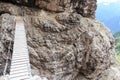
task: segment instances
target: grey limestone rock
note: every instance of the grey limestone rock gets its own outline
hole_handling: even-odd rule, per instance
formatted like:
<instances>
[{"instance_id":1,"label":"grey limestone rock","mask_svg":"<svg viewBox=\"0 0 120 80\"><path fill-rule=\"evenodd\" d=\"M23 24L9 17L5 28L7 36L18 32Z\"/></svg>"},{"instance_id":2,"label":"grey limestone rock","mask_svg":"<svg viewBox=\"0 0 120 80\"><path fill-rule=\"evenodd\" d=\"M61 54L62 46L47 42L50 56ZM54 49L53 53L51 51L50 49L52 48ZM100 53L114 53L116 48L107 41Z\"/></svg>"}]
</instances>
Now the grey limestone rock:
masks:
<instances>
[{"instance_id":1,"label":"grey limestone rock","mask_svg":"<svg viewBox=\"0 0 120 80\"><path fill-rule=\"evenodd\" d=\"M4 74L3 73L3 72L6 62L7 57L9 56L8 61L9 65L8 63L8 67L7 72L9 72L10 68L9 70L10 66L11 58L13 47L11 44L10 49L10 54L8 54L8 52L10 41L12 45L14 42L13 43L14 35L14 30L15 24L15 20L14 16L10 16L9 14L4 14L0 16L0 75Z\"/></svg>"},{"instance_id":2,"label":"grey limestone rock","mask_svg":"<svg viewBox=\"0 0 120 80\"><path fill-rule=\"evenodd\" d=\"M114 62L114 39L112 35L108 29L102 24L97 21L98 20L85 18L76 13L70 14L65 13L61 14L57 14L54 21L50 16L48 17L47 15L47 19L42 16L37 17L39 18L29 17L25 17L26 28L27 30L28 43L30 50L34 50L29 54L32 56L30 60L33 67L32 68L38 69L41 75L43 75L47 77L51 80L55 79L58 80L97 80L99 76L101 76L103 72L111 66ZM61 16L66 16L64 17L59 17Z\"/></svg>"}]
</instances>

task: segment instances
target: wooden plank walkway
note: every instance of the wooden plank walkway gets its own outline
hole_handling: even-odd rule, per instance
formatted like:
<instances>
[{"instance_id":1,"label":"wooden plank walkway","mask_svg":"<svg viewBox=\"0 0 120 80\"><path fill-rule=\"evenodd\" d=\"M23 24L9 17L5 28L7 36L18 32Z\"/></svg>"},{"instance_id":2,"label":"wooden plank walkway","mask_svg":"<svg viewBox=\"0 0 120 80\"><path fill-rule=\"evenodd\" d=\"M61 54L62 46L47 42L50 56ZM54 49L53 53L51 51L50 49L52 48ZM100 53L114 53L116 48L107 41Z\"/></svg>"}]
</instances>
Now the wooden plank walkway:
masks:
<instances>
[{"instance_id":1,"label":"wooden plank walkway","mask_svg":"<svg viewBox=\"0 0 120 80\"><path fill-rule=\"evenodd\" d=\"M29 55L27 46L26 37L25 29L23 20L21 19L23 18L17 17L16 18L16 23L15 32L14 45L12 59L11 67L10 72L10 80L30 80L31 76L31 71L29 59Z\"/></svg>"}]
</instances>

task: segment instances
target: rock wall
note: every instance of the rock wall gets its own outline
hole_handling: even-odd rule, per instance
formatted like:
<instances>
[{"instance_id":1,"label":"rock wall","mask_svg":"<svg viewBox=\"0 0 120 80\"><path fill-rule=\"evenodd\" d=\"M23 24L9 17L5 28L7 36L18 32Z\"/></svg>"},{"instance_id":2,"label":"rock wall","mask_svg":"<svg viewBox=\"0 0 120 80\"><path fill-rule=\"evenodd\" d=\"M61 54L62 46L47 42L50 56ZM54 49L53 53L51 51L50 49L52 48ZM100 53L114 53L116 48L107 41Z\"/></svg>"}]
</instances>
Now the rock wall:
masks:
<instances>
[{"instance_id":1,"label":"rock wall","mask_svg":"<svg viewBox=\"0 0 120 80\"><path fill-rule=\"evenodd\" d=\"M41 13L41 17L40 15L39 18L29 18L29 16L25 18L26 27L28 35L28 41L31 58L31 62L33 70L33 72L35 72L34 70L39 69L40 74L44 76L48 75L47 77L51 80L55 79L58 80L80 80L78 79L85 80L95 80L100 79L103 72L110 67L111 64L113 64L114 58L114 40L111 34L105 26L97 21L93 19L84 18L78 14L71 14L65 13L61 14L57 14L54 18L47 15L47 13L45 16L45 13Z\"/></svg>"},{"instance_id":2,"label":"rock wall","mask_svg":"<svg viewBox=\"0 0 120 80\"><path fill-rule=\"evenodd\" d=\"M0 75L4 74L3 73L3 72L5 65L7 57L8 57L8 64L9 62L7 72L8 74L10 69L11 58L13 47L13 45L10 46L10 42L11 44L15 43L13 42L14 36L15 18L11 16L8 14L4 14L0 16ZM7 51L10 50L10 53Z\"/></svg>"},{"instance_id":3,"label":"rock wall","mask_svg":"<svg viewBox=\"0 0 120 80\"><path fill-rule=\"evenodd\" d=\"M14 4L18 4L21 8L21 5L29 6L31 7L35 7L37 8L46 10L52 12L58 12L56 13L62 12L66 12L64 11L69 12L76 12L80 14L85 17L88 17L95 18L95 11L97 6L96 4L96 0L0 0L1 1L6 2L10 2ZM3 6L1 5L0 7L1 7ZM7 5L3 5L4 6L5 6Z\"/></svg>"},{"instance_id":4,"label":"rock wall","mask_svg":"<svg viewBox=\"0 0 120 80\"><path fill-rule=\"evenodd\" d=\"M43 76L48 78L48 80L108 80L112 79L111 80L115 79L116 80L114 74L111 74L110 70L111 65L114 64L115 59L114 44L114 39L112 36L111 32L102 24L95 19L96 1L97 0L35 0L31 0L35 2L34 7L35 8L30 7L26 7L29 5L29 1L25 3L24 3L20 1L18 2L13 2L23 5L27 5L20 7L12 4L0 2L0 10L1 14L7 13L11 14L6 18L9 18L4 22L8 23L7 22L11 21L14 26L14 21L13 17L12 20L10 15L22 15L23 15L24 20L26 28L28 46L30 55L30 61L32 70L32 74L35 75ZM1 49L0 54L2 58L0 58L3 62L7 58L3 58L4 53L3 50L8 48L2 46L5 48L0 48ZM13 38L14 34L13 32L11 36L4 38L6 39L10 38L11 40L7 40L13 42ZM9 27L14 32L14 27L12 26L7 26L11 23L9 23L6 25L8 29ZM4 63L0 62L1 66L0 71L3 69ZM10 31L5 33L10 34ZM5 23L0 23L2 24L1 26L5 24ZM12 45L11 47L11 54L12 52ZM0 28L1 31L3 29L1 28ZM6 15L2 16L6 17ZM0 43L3 44L3 42Z\"/></svg>"}]
</instances>

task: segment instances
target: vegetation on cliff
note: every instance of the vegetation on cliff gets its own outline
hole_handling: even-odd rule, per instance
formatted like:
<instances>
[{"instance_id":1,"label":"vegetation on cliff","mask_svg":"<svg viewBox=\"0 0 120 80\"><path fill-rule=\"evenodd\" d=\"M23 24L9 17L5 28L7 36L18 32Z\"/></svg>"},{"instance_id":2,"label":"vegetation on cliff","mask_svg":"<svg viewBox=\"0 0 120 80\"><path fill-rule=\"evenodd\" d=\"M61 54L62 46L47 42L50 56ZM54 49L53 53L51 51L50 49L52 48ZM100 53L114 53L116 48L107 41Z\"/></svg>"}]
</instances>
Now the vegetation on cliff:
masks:
<instances>
[{"instance_id":1,"label":"vegetation on cliff","mask_svg":"<svg viewBox=\"0 0 120 80\"><path fill-rule=\"evenodd\" d=\"M120 62L120 32L117 32L113 35L115 39L115 47L117 60L119 60Z\"/></svg>"}]
</instances>

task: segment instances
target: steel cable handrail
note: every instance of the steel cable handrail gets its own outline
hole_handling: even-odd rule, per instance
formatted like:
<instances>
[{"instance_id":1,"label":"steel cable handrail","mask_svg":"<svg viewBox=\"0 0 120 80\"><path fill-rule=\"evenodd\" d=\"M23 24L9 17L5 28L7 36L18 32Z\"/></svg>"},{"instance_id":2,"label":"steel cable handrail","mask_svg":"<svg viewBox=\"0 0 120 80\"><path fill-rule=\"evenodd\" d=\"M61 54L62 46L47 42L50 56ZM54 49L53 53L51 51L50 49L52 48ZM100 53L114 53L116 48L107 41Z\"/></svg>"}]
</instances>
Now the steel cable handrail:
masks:
<instances>
[{"instance_id":1,"label":"steel cable handrail","mask_svg":"<svg viewBox=\"0 0 120 80\"><path fill-rule=\"evenodd\" d=\"M11 46L12 45L11 40L8 47L8 48L6 61L3 72L3 76L5 76L7 71L8 65L8 61L10 52ZM1 39L1 41L2 43L4 39L3 39L5 35L6 29L3 30L3 35ZM1 32L2 32L2 31L1 30Z\"/></svg>"},{"instance_id":2,"label":"steel cable handrail","mask_svg":"<svg viewBox=\"0 0 120 80\"><path fill-rule=\"evenodd\" d=\"M11 42L12 41L10 41L8 49L6 62L3 73L4 77L5 76L7 71L8 65L8 61L10 52Z\"/></svg>"}]
</instances>

